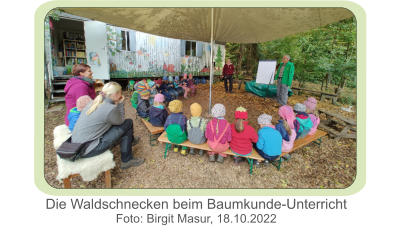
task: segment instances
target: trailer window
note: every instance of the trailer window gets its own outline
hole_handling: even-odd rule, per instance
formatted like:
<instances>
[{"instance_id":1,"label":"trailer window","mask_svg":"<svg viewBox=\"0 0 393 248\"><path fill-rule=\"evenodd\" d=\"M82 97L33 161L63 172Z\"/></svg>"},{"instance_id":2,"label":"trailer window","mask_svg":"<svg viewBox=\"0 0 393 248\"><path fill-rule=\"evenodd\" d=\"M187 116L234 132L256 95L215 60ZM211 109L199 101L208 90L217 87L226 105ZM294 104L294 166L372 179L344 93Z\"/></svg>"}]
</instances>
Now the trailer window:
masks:
<instances>
[{"instance_id":1,"label":"trailer window","mask_svg":"<svg viewBox=\"0 0 393 248\"><path fill-rule=\"evenodd\" d=\"M129 36L129 32L127 31L121 31L122 41L122 49L120 50L129 51L130 51L130 45Z\"/></svg>"},{"instance_id":2,"label":"trailer window","mask_svg":"<svg viewBox=\"0 0 393 248\"><path fill-rule=\"evenodd\" d=\"M194 41L186 41L186 48L185 55L190 56L196 56L196 42Z\"/></svg>"}]
</instances>

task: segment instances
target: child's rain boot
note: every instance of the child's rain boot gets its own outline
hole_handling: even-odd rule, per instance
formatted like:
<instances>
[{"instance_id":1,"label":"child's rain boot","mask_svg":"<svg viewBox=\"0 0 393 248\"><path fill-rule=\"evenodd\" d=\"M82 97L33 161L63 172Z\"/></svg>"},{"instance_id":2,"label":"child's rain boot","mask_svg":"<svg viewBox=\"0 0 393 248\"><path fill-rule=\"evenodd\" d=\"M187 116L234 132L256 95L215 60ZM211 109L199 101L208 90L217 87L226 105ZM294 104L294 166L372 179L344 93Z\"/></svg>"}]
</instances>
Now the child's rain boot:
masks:
<instances>
[{"instance_id":1,"label":"child's rain boot","mask_svg":"<svg viewBox=\"0 0 393 248\"><path fill-rule=\"evenodd\" d=\"M220 155L219 154L216 161L219 163L223 163L224 161L224 157Z\"/></svg>"},{"instance_id":2,"label":"child's rain boot","mask_svg":"<svg viewBox=\"0 0 393 248\"><path fill-rule=\"evenodd\" d=\"M204 153L204 150L199 150L199 154L201 157Z\"/></svg>"},{"instance_id":3,"label":"child's rain boot","mask_svg":"<svg viewBox=\"0 0 393 248\"><path fill-rule=\"evenodd\" d=\"M178 153L177 152L179 151L179 147L178 146L174 146L174 152Z\"/></svg>"},{"instance_id":4,"label":"child's rain boot","mask_svg":"<svg viewBox=\"0 0 393 248\"><path fill-rule=\"evenodd\" d=\"M215 162L215 154L209 154L209 162Z\"/></svg>"},{"instance_id":5,"label":"child's rain boot","mask_svg":"<svg viewBox=\"0 0 393 248\"><path fill-rule=\"evenodd\" d=\"M186 156L187 155L187 151L185 147L184 149L182 146L181 153L180 151L181 155Z\"/></svg>"},{"instance_id":6,"label":"child's rain boot","mask_svg":"<svg viewBox=\"0 0 393 248\"><path fill-rule=\"evenodd\" d=\"M195 155L195 151L194 148L190 148L189 154L194 155Z\"/></svg>"},{"instance_id":7,"label":"child's rain boot","mask_svg":"<svg viewBox=\"0 0 393 248\"><path fill-rule=\"evenodd\" d=\"M234 157L234 160L235 164L238 164L243 161L242 157Z\"/></svg>"}]
</instances>

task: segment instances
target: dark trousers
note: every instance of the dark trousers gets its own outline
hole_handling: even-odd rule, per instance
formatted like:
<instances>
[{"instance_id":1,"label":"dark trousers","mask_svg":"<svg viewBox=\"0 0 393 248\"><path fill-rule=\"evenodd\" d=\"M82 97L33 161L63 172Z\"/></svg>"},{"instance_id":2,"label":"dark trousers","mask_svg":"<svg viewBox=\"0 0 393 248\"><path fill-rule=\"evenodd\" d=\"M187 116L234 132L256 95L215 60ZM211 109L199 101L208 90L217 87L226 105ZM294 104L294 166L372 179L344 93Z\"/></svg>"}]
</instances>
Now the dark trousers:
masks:
<instances>
[{"instance_id":1,"label":"dark trousers","mask_svg":"<svg viewBox=\"0 0 393 248\"><path fill-rule=\"evenodd\" d=\"M96 156L103 153L108 150L120 143L121 159L122 162L127 162L132 159L132 142L134 138L133 135L133 122L131 119L127 119L120 125L115 125L110 128L100 139L99 144L91 151L87 154L82 156L82 158L86 158Z\"/></svg>"},{"instance_id":2,"label":"dark trousers","mask_svg":"<svg viewBox=\"0 0 393 248\"><path fill-rule=\"evenodd\" d=\"M225 75L224 77L224 81L225 91L228 92L228 80L229 82L229 92L232 92L233 84L233 75Z\"/></svg>"},{"instance_id":3,"label":"dark trousers","mask_svg":"<svg viewBox=\"0 0 393 248\"><path fill-rule=\"evenodd\" d=\"M270 156L266 154L256 146L256 143L253 143L254 150L255 149L258 153L258 154L262 156L262 157L270 162L275 160L280 156L278 155L274 156Z\"/></svg>"}]
</instances>

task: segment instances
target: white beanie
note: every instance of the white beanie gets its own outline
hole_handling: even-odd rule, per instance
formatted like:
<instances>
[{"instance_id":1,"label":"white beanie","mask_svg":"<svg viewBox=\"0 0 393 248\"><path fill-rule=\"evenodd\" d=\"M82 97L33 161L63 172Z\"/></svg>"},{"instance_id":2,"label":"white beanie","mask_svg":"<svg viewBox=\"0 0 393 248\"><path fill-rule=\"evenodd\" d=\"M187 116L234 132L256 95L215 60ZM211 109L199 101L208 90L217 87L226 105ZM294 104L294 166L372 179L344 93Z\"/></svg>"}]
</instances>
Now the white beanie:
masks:
<instances>
[{"instance_id":1,"label":"white beanie","mask_svg":"<svg viewBox=\"0 0 393 248\"><path fill-rule=\"evenodd\" d=\"M271 120L272 122L272 116L267 114L263 114L259 116L258 119L258 124L263 125L272 125Z\"/></svg>"}]
</instances>

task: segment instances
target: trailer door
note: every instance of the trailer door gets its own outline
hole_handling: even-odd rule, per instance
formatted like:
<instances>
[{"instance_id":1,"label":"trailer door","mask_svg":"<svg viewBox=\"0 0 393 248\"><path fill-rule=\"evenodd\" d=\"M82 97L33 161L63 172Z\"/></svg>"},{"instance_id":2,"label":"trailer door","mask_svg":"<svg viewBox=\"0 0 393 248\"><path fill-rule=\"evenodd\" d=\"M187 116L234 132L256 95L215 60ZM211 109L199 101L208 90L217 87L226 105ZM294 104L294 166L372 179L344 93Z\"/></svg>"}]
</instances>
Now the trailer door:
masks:
<instances>
[{"instance_id":1,"label":"trailer door","mask_svg":"<svg viewBox=\"0 0 393 248\"><path fill-rule=\"evenodd\" d=\"M110 70L108 58L107 47L106 24L102 22L96 21L85 21L84 24L85 37L86 51L87 62L91 67L93 74L94 79L108 80L110 77L109 72Z\"/></svg>"}]
</instances>

